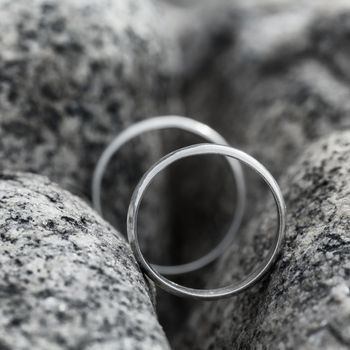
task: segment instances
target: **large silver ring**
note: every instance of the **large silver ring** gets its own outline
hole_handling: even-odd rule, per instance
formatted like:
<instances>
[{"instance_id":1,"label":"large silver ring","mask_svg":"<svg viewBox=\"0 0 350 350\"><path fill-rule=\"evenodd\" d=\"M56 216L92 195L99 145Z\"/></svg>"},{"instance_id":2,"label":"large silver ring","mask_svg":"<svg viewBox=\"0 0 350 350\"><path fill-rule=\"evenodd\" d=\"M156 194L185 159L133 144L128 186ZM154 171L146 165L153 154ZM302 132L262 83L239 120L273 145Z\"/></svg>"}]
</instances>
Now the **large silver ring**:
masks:
<instances>
[{"instance_id":1,"label":"large silver ring","mask_svg":"<svg viewBox=\"0 0 350 350\"><path fill-rule=\"evenodd\" d=\"M161 288L175 295L204 300L214 300L229 297L238 294L254 284L269 270L276 258L281 248L285 233L286 213L284 200L280 189L276 181L266 168L259 162L249 155L239 150L224 145L208 144L200 144L183 148L171 153L163 158L158 162L146 173L138 184L132 196L127 216L127 229L129 242L137 260L144 272ZM144 193L147 188L156 175L170 165L178 160L192 156L201 155L206 154L217 154L236 159L248 166L261 176L268 186L272 193L277 207L278 217L278 229L271 248L267 256L259 267L247 276L243 281L215 289L196 289L185 287L171 281L163 276L152 267L145 259L140 249L138 238L137 225L138 210Z\"/></svg>"},{"instance_id":2,"label":"large silver ring","mask_svg":"<svg viewBox=\"0 0 350 350\"><path fill-rule=\"evenodd\" d=\"M94 173L92 183L92 200L94 208L102 215L101 196L101 190L103 175L110 160L115 153L126 143L131 139L145 132L154 130L174 128L183 130L197 135L203 138L207 141L217 144L228 145L227 141L217 132L207 125L189 118L177 116L162 116L147 119L132 125L119 134L104 151L97 164ZM232 242L236 232L240 226L244 213L246 198L246 194L245 181L240 163L236 160L231 158L228 161L235 179L237 192L236 201L236 207L230 227L226 234L219 244L206 254L200 258L184 264L170 266L164 265L152 265L152 267L160 273L166 275L174 275L192 272L201 268L207 265L219 257Z\"/></svg>"}]
</instances>

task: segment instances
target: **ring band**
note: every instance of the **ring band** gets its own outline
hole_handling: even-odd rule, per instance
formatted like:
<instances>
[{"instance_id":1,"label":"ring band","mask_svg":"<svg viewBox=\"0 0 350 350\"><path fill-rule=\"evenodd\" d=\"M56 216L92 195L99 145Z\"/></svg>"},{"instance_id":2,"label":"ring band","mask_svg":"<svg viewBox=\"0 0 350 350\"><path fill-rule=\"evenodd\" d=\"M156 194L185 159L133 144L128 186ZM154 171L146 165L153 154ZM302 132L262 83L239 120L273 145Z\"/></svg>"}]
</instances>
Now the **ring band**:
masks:
<instances>
[{"instance_id":1,"label":"ring band","mask_svg":"<svg viewBox=\"0 0 350 350\"><path fill-rule=\"evenodd\" d=\"M138 262L145 273L161 288L175 295L204 300L215 300L232 296L238 294L254 284L269 270L276 258L281 248L285 232L286 218L286 209L282 193L276 181L266 168L259 162L249 155L239 150L224 145L208 144L201 144L183 148L171 153L163 158L158 162L146 173L138 184L133 194L129 207L127 218L127 229L129 242ZM236 159L240 161L251 168L261 176L271 191L277 207L278 215L278 226L277 233L274 239L272 247L268 255L260 266L239 283L234 283L228 286L215 289L197 289L185 287L173 282L159 274L145 259L140 249L138 238L137 225L138 210L145 191L156 175L171 164L178 160L192 156L206 154L217 154Z\"/></svg>"},{"instance_id":2,"label":"ring band","mask_svg":"<svg viewBox=\"0 0 350 350\"><path fill-rule=\"evenodd\" d=\"M189 118L177 116L164 116L146 119L131 126L120 133L104 151L97 164L94 173L92 183L92 200L94 208L102 215L101 196L101 188L103 176L107 166L113 155L126 143L131 139L145 132L155 130L173 128L180 129L194 134L203 138L208 142L217 144L228 145L227 141L217 132L207 125ZM201 268L207 265L219 257L232 242L236 232L240 226L243 216L245 207L246 197L245 181L240 163L234 159L228 159L233 174L235 178L237 191L236 206L233 219L228 232L217 246L205 255L198 259L185 264L169 266L165 265L152 265L155 270L164 275L174 275L192 272Z\"/></svg>"}]
</instances>

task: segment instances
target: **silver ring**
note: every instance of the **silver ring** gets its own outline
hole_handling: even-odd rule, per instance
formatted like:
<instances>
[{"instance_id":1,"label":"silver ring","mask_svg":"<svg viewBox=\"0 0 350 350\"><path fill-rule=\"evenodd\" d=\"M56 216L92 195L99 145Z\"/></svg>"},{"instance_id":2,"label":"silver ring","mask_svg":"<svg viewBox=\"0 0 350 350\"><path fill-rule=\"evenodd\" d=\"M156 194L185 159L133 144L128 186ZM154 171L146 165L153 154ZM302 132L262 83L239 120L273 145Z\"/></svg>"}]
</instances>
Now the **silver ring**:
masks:
<instances>
[{"instance_id":1,"label":"silver ring","mask_svg":"<svg viewBox=\"0 0 350 350\"><path fill-rule=\"evenodd\" d=\"M200 144L183 148L171 153L163 158L158 162L146 173L138 184L133 194L129 207L127 218L127 229L129 242L138 262L143 270L158 286L171 293L180 296L184 296L195 299L208 300L215 300L232 296L238 294L254 284L269 270L276 258L281 248L285 232L286 214L286 210L284 200L280 189L276 181L266 168L254 158L241 151L224 145L206 144ZM137 227L137 220L139 207L144 193L151 182L156 175L171 164L178 160L192 156L205 154L217 154L236 159L250 167L262 177L272 192L277 207L278 215L278 229L271 249L261 265L243 280L239 283L234 283L228 286L215 289L195 289L182 286L169 280L158 273L144 258L139 245Z\"/></svg>"},{"instance_id":2,"label":"silver ring","mask_svg":"<svg viewBox=\"0 0 350 350\"><path fill-rule=\"evenodd\" d=\"M212 143L219 144L228 145L227 141L217 132L207 125L189 118L174 116L164 116L146 119L129 127L120 133L104 151L97 164L94 173L92 183L92 198L93 206L102 216L101 195L101 186L104 173L109 162L113 155L127 142L131 139L145 132L155 130L173 128L180 129L197 135ZM236 182L237 193L236 208L232 222L226 235L217 246L205 255L198 259L191 262L179 265L170 266L162 265L151 265L160 273L166 275L176 275L191 272L199 269L207 265L219 257L232 242L236 232L240 226L244 213L246 197L246 191L244 178L242 168L239 162L233 159L228 159L231 168Z\"/></svg>"}]
</instances>

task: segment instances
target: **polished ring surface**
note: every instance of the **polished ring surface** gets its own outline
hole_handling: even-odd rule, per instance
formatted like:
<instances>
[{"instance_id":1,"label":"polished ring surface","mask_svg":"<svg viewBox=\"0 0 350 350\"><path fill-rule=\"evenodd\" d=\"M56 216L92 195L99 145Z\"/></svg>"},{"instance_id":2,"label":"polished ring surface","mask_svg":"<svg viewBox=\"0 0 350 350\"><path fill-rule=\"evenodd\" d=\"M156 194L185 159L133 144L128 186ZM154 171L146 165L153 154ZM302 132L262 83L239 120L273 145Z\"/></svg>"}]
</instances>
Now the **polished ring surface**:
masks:
<instances>
[{"instance_id":1,"label":"polished ring surface","mask_svg":"<svg viewBox=\"0 0 350 350\"><path fill-rule=\"evenodd\" d=\"M201 137L207 141L217 144L228 145L227 141L217 132L207 125L189 118L177 116L161 116L147 119L130 126L119 134L104 151L97 164L94 173L92 183L92 199L94 208L102 215L101 196L101 190L103 175L110 160L115 153L126 143L133 138L148 131L173 128L183 130L192 133ZM219 244L205 255L198 259L184 264L171 266L163 265L152 265L155 270L164 275L176 275L191 272L199 269L207 265L219 257L232 242L236 232L240 226L243 216L245 207L246 197L245 181L240 163L236 160L231 158L228 161L235 179L237 191L236 202L236 207L230 227L226 234Z\"/></svg>"},{"instance_id":2,"label":"polished ring surface","mask_svg":"<svg viewBox=\"0 0 350 350\"><path fill-rule=\"evenodd\" d=\"M199 144L180 149L164 157L158 162L146 173L138 184L133 194L129 207L127 218L127 229L129 242L138 262L145 273L161 288L175 295L204 300L214 300L229 297L238 294L254 284L269 270L277 256L281 248L285 232L286 212L284 200L280 189L276 181L266 168L259 162L255 159L242 151L224 145L206 144ZM272 193L277 207L278 215L278 229L271 248L267 256L259 267L239 283L235 283L228 286L215 289L197 289L185 287L173 282L159 274L145 259L140 249L138 238L137 225L138 210L144 193L151 182L156 175L171 164L178 160L192 156L206 154L217 154L236 159L240 161L251 168L260 175L268 186Z\"/></svg>"}]
</instances>

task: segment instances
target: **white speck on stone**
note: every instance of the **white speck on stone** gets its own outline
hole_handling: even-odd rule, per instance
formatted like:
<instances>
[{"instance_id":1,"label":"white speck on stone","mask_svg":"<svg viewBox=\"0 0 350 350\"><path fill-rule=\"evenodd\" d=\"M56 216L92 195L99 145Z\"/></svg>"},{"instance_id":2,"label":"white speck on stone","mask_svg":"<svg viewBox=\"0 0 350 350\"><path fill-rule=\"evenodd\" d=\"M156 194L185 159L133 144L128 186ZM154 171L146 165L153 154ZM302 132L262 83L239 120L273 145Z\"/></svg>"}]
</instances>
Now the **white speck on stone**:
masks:
<instances>
[{"instance_id":1,"label":"white speck on stone","mask_svg":"<svg viewBox=\"0 0 350 350\"><path fill-rule=\"evenodd\" d=\"M350 303L350 299L349 297L350 291L348 286L344 283L342 283L332 288L331 293L332 297L338 302L343 302L347 299L349 299L349 303Z\"/></svg>"}]
</instances>

